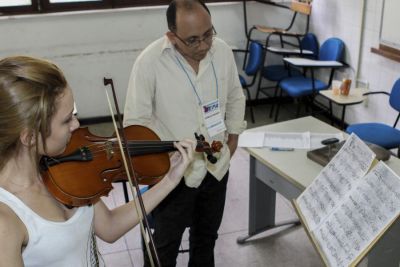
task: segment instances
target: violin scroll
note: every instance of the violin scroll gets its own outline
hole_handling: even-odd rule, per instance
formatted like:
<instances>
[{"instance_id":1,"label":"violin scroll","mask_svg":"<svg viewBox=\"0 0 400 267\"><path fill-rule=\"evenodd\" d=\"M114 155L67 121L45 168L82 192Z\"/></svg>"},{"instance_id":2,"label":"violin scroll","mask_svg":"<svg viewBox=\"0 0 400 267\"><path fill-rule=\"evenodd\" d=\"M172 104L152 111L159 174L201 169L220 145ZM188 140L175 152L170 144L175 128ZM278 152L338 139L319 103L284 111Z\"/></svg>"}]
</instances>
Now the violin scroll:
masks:
<instances>
[{"instance_id":1,"label":"violin scroll","mask_svg":"<svg viewBox=\"0 0 400 267\"><path fill-rule=\"evenodd\" d=\"M213 141L211 147L209 143L205 141L205 139L203 135L199 135L196 133L195 132L195 137L197 141L196 149L196 152L202 152L206 153L207 157L207 159L210 163L214 164L217 162L217 158L212 154L220 151L223 146L221 142L219 141Z\"/></svg>"}]
</instances>

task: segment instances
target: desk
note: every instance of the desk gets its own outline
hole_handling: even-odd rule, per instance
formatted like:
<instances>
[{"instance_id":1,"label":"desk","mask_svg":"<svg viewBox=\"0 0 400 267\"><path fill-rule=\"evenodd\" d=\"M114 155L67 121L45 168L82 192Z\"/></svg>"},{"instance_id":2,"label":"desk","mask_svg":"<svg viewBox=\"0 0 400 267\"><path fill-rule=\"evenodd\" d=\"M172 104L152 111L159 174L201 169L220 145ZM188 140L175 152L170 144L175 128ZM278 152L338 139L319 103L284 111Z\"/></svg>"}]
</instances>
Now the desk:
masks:
<instances>
[{"instance_id":1,"label":"desk","mask_svg":"<svg viewBox=\"0 0 400 267\"><path fill-rule=\"evenodd\" d=\"M347 106L361 103L367 98L363 94L367 92L367 90L363 88L353 88L355 89L350 89L349 95L348 96L338 95L334 95L332 90L323 90L318 93L323 96L329 100L329 101L334 103L342 107L341 126L340 124L341 129L344 129L344 124L346 108Z\"/></svg>"},{"instance_id":2,"label":"desk","mask_svg":"<svg viewBox=\"0 0 400 267\"><path fill-rule=\"evenodd\" d=\"M266 230L285 224L297 222L291 222L275 223L275 210L276 192L278 192L286 198L290 200L298 197L301 193L312 181L322 169L322 166L308 159L306 155L307 151L298 149L290 152L274 152L267 148L246 148L250 155L249 218L248 235L236 239L239 244L247 241L247 239ZM368 266L371 267L399 267L400 257L400 222L398 221L393 226L382 238L371 251L368 255ZM323 133L338 133L339 130L310 116L251 129L255 131L298 132L309 131ZM400 159L392 157L385 163L398 174L400 174Z\"/></svg>"}]
</instances>

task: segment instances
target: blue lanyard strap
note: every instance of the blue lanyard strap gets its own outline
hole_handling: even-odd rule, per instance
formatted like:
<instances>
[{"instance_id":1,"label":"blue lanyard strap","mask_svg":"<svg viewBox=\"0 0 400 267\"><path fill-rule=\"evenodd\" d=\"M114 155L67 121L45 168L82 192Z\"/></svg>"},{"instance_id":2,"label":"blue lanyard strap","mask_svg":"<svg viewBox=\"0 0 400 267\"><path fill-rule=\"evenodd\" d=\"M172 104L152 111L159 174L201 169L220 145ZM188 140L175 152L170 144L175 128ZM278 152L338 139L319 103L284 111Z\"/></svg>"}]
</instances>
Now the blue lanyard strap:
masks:
<instances>
[{"instance_id":1,"label":"blue lanyard strap","mask_svg":"<svg viewBox=\"0 0 400 267\"><path fill-rule=\"evenodd\" d=\"M201 99L198 94L195 86L190 78L190 77L187 71L184 67L183 65L177 56L175 56L180 66L185 73L191 85L193 90L197 97L199 105L203 104L202 103ZM218 100L219 95L219 91L218 82L214 65L212 61L211 61L213 72L216 84L216 94Z\"/></svg>"},{"instance_id":2,"label":"blue lanyard strap","mask_svg":"<svg viewBox=\"0 0 400 267\"><path fill-rule=\"evenodd\" d=\"M216 90L217 100L219 97L219 93L218 80L216 74L215 68L212 60L211 62L212 66L215 79L216 85Z\"/></svg>"}]
</instances>

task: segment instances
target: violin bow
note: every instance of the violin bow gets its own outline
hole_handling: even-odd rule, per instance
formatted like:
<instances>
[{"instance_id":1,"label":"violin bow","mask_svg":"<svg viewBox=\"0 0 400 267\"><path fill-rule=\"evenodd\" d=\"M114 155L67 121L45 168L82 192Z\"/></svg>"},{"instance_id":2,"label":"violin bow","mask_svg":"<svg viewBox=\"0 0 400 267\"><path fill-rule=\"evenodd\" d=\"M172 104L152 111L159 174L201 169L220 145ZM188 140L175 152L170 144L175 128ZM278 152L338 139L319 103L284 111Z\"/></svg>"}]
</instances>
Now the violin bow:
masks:
<instances>
[{"instance_id":1,"label":"violin bow","mask_svg":"<svg viewBox=\"0 0 400 267\"><path fill-rule=\"evenodd\" d=\"M120 149L123 162L133 197L134 204L137 214L139 218L142 236L143 236L150 261L152 267L161 267L161 265L154 242L151 232L149 224L147 219L146 212L141 194L139 188L136 175L131 160L127 161L127 157L129 159L131 158L127 146L123 146L122 143L128 144L126 136L123 130L122 116L120 112L116 95L114 87L113 80L111 79L104 78L104 86L110 85L114 102L116 113L118 120L119 128L117 125L108 92L105 90L110 111L116 135Z\"/></svg>"}]
</instances>

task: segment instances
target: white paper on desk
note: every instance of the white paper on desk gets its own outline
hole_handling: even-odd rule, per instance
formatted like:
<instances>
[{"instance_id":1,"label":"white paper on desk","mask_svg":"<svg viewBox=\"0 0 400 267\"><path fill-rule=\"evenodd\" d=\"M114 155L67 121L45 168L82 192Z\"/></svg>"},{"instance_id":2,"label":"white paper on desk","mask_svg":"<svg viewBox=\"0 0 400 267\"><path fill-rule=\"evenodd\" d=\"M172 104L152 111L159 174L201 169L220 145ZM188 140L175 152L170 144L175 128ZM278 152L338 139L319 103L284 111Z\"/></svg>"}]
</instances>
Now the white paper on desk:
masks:
<instances>
[{"instance_id":1,"label":"white paper on desk","mask_svg":"<svg viewBox=\"0 0 400 267\"><path fill-rule=\"evenodd\" d=\"M332 134L326 133L311 133L310 138L311 138L310 143L310 147L311 149L315 149L320 148L324 146L321 142L326 139L331 138L336 138L340 141L339 142L344 140L343 134L341 133Z\"/></svg>"},{"instance_id":2,"label":"white paper on desk","mask_svg":"<svg viewBox=\"0 0 400 267\"><path fill-rule=\"evenodd\" d=\"M325 133L316 133L304 132L300 133L286 132L259 132L246 131L239 135L239 140L238 147L277 147L284 148L307 149L314 149L322 147L321 141L330 138L338 138L340 141L345 140L342 133L331 134Z\"/></svg>"},{"instance_id":3,"label":"white paper on desk","mask_svg":"<svg viewBox=\"0 0 400 267\"><path fill-rule=\"evenodd\" d=\"M263 147L264 143L264 138L265 132L256 132L246 131L239 135L238 147Z\"/></svg>"},{"instance_id":4,"label":"white paper on desk","mask_svg":"<svg viewBox=\"0 0 400 267\"><path fill-rule=\"evenodd\" d=\"M289 148L302 149L308 149L310 146L310 132L297 133L285 132L265 132L264 146L271 147Z\"/></svg>"}]
</instances>

